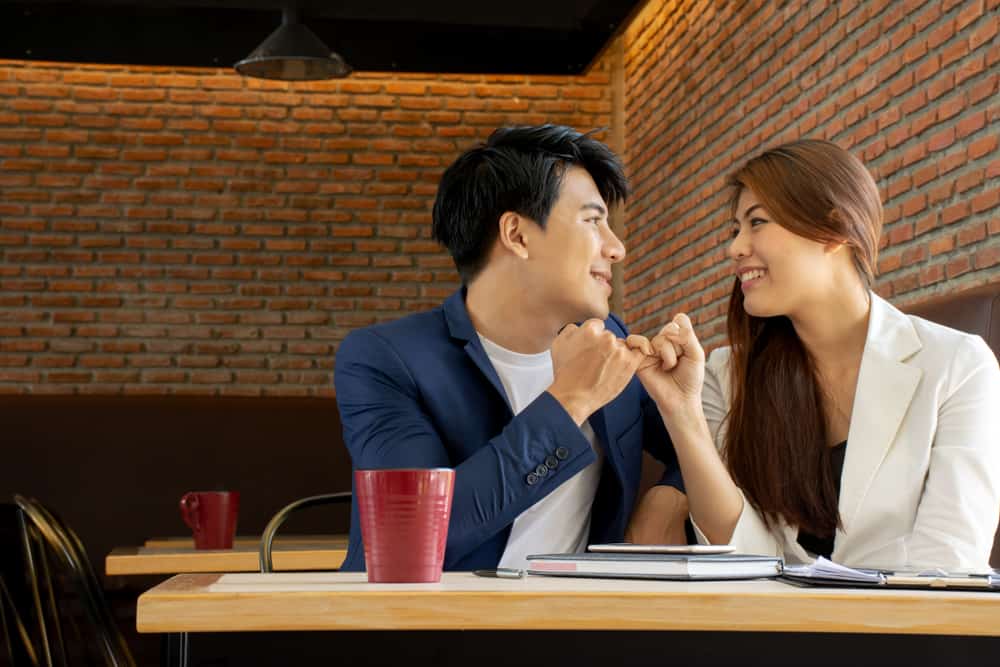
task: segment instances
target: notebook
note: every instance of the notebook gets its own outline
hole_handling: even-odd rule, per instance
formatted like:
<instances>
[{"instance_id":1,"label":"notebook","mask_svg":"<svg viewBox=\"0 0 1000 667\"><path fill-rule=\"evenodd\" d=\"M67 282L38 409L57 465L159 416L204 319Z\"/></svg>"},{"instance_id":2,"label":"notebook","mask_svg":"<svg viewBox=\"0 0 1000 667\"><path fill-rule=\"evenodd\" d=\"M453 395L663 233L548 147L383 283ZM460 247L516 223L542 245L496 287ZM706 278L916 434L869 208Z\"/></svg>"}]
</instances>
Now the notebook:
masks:
<instances>
[{"instance_id":1,"label":"notebook","mask_svg":"<svg viewBox=\"0 0 1000 667\"><path fill-rule=\"evenodd\" d=\"M698 580L747 579L777 577L782 572L782 559L774 557L740 554L675 554L653 553L591 553L528 555L527 570L529 574L554 576Z\"/></svg>"},{"instance_id":2,"label":"notebook","mask_svg":"<svg viewBox=\"0 0 1000 667\"><path fill-rule=\"evenodd\" d=\"M985 573L949 572L937 569L917 571L894 571L860 568L849 568L831 561L823 557L819 557L813 563L801 565L785 565L781 580L790 584L809 586L902 588L909 589L932 589L986 591L1000 591L1000 574L996 571Z\"/></svg>"}]
</instances>

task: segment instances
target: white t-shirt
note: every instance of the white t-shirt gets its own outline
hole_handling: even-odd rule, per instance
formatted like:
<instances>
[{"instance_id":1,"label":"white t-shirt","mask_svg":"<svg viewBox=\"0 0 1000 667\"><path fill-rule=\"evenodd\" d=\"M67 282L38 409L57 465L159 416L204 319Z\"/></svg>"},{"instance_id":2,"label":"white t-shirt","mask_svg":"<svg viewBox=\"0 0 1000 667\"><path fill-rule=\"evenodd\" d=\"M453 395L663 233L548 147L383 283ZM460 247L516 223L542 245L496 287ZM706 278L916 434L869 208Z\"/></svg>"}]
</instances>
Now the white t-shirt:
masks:
<instances>
[{"instance_id":1,"label":"white t-shirt","mask_svg":"<svg viewBox=\"0 0 1000 667\"><path fill-rule=\"evenodd\" d=\"M587 421L581 425L581 430L598 456L596 460L522 513L515 519L503 554L499 563L499 567L523 569L527 563L526 557L531 554L576 552L585 550L590 530L591 510L600 477L603 455L601 448L597 446L596 435ZM554 376L550 351L537 354L522 354L508 350L480 336L484 348L505 389L512 411L516 415L533 401L551 385Z\"/></svg>"}]
</instances>

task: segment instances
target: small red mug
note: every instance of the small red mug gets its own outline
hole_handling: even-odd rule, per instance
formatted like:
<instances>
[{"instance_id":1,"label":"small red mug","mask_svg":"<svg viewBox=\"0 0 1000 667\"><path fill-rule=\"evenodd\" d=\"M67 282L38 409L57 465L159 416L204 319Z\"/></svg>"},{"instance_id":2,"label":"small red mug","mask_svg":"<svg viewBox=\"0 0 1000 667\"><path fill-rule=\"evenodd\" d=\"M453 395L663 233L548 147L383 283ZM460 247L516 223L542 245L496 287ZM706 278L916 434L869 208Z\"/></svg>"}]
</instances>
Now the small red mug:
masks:
<instances>
[{"instance_id":1,"label":"small red mug","mask_svg":"<svg viewBox=\"0 0 1000 667\"><path fill-rule=\"evenodd\" d=\"M237 523L240 496L238 491L193 491L185 494L180 500L180 509L184 522L191 528L196 549L232 549Z\"/></svg>"},{"instance_id":2,"label":"small red mug","mask_svg":"<svg viewBox=\"0 0 1000 667\"><path fill-rule=\"evenodd\" d=\"M454 485L455 470L446 468L430 469L355 470L355 498L358 505L365 555L368 581L374 583L436 583L441 579Z\"/></svg>"}]
</instances>

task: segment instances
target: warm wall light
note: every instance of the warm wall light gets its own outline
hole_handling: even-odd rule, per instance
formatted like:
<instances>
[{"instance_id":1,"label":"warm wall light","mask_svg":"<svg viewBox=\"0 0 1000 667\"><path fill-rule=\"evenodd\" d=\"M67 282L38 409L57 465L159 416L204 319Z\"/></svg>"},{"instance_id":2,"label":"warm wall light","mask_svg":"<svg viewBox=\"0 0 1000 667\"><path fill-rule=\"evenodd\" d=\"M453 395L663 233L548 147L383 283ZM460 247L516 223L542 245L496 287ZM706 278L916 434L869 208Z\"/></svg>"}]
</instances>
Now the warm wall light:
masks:
<instances>
[{"instance_id":1,"label":"warm wall light","mask_svg":"<svg viewBox=\"0 0 1000 667\"><path fill-rule=\"evenodd\" d=\"M242 75L270 79L292 81L315 80L347 77L353 70L339 54L333 52L307 27L299 22L296 9L287 5L283 10L282 24L246 58L235 64L235 69Z\"/></svg>"}]
</instances>

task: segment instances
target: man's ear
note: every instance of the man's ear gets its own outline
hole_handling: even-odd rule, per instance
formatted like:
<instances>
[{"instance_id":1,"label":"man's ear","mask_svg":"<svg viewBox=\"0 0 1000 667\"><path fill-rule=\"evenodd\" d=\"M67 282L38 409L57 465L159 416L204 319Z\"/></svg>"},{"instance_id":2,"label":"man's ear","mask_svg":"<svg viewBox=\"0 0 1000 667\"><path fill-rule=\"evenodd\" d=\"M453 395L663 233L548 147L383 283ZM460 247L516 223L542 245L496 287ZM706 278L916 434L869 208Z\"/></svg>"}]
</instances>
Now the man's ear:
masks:
<instances>
[{"instance_id":1,"label":"man's ear","mask_svg":"<svg viewBox=\"0 0 1000 667\"><path fill-rule=\"evenodd\" d=\"M515 212L507 211L501 215L498 222L499 228L498 241L505 248L522 259L528 259L528 242L526 236L530 232L527 220Z\"/></svg>"}]
</instances>

